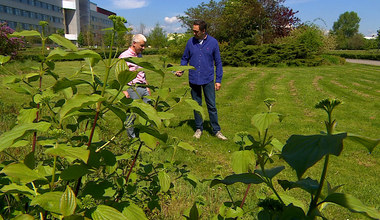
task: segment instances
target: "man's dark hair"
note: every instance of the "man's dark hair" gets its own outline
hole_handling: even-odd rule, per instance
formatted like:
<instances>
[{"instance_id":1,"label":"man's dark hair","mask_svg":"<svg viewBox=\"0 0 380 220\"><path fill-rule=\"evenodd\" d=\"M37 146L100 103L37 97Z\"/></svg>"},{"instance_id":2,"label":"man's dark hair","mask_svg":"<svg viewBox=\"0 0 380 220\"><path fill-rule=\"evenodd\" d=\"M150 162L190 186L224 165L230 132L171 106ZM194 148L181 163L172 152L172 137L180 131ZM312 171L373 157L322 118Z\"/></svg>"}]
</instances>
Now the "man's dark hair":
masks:
<instances>
[{"instance_id":1,"label":"man's dark hair","mask_svg":"<svg viewBox=\"0 0 380 220\"><path fill-rule=\"evenodd\" d=\"M202 31L206 31L207 29L207 23L205 21L201 20L195 20L193 23L193 25L197 25L199 26L199 30Z\"/></svg>"}]
</instances>

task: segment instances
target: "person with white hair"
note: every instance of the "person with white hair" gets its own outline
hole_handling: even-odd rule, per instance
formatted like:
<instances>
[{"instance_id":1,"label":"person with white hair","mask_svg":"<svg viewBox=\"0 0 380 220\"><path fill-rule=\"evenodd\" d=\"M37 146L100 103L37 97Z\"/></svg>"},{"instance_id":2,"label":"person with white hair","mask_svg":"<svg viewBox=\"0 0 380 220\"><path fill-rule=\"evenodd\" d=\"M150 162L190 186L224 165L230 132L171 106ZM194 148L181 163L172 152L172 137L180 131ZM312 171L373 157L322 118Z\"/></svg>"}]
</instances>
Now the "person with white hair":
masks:
<instances>
[{"instance_id":1,"label":"person with white hair","mask_svg":"<svg viewBox=\"0 0 380 220\"><path fill-rule=\"evenodd\" d=\"M144 71L139 71L135 79L129 82L128 81L129 88L123 92L127 98L138 99L142 98L144 102L147 103L151 100L145 97L151 95L149 88L145 86L148 84L145 73ZM133 36L131 46L125 51L119 55L119 58L142 57L142 52L144 51L146 42L147 40L145 36L141 34L137 34ZM136 137L133 126L131 126L134 122L135 117L133 114L126 123L128 136L132 138ZM129 71L135 71L141 68L141 67L133 63L127 62L128 68L129 66ZM134 89L132 87L133 85Z\"/></svg>"}]
</instances>

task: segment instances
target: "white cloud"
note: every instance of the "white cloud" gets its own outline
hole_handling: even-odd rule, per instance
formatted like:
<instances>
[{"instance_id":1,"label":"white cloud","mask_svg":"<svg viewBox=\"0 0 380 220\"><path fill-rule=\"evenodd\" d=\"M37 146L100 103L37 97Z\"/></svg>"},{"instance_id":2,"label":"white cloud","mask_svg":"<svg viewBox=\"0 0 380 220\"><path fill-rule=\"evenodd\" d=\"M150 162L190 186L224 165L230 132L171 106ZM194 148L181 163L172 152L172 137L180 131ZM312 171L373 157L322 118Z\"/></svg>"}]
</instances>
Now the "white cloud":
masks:
<instances>
[{"instance_id":1,"label":"white cloud","mask_svg":"<svg viewBox=\"0 0 380 220\"><path fill-rule=\"evenodd\" d=\"M166 23L171 24L175 23L179 21L177 17L175 16L171 17L165 17L164 19Z\"/></svg>"},{"instance_id":2,"label":"white cloud","mask_svg":"<svg viewBox=\"0 0 380 220\"><path fill-rule=\"evenodd\" d=\"M148 2L144 0L112 0L114 6L118 9L133 9L140 8L144 7L148 5Z\"/></svg>"}]
</instances>

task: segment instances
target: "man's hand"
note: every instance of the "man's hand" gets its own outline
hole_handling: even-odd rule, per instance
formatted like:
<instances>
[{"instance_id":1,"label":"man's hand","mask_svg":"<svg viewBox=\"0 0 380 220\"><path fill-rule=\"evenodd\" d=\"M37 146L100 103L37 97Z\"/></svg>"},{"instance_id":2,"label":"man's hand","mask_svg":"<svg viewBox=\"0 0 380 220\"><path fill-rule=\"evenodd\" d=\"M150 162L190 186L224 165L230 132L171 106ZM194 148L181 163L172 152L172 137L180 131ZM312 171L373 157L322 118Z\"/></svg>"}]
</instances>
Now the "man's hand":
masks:
<instances>
[{"instance_id":1,"label":"man's hand","mask_svg":"<svg viewBox=\"0 0 380 220\"><path fill-rule=\"evenodd\" d=\"M184 71L176 71L175 74L176 76L181 77L183 75Z\"/></svg>"},{"instance_id":2,"label":"man's hand","mask_svg":"<svg viewBox=\"0 0 380 220\"><path fill-rule=\"evenodd\" d=\"M215 83L215 89L216 91L220 90L221 86L221 83Z\"/></svg>"},{"instance_id":3,"label":"man's hand","mask_svg":"<svg viewBox=\"0 0 380 220\"><path fill-rule=\"evenodd\" d=\"M123 91L123 92L126 97L126 98L130 98L130 96L128 92L127 91Z\"/></svg>"}]
</instances>

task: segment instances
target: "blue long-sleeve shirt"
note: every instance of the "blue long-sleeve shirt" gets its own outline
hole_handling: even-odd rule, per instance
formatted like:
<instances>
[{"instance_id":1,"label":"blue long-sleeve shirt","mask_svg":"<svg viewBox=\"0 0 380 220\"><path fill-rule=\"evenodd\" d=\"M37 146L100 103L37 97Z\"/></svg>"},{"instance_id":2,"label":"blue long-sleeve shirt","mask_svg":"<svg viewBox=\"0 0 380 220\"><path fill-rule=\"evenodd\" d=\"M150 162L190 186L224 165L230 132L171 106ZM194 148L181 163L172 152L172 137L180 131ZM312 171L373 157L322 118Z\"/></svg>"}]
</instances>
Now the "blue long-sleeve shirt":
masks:
<instances>
[{"instance_id":1,"label":"blue long-sleeve shirt","mask_svg":"<svg viewBox=\"0 0 380 220\"><path fill-rule=\"evenodd\" d=\"M214 73L216 72L215 83L221 83L223 74L222 62L221 59L218 43L216 39L208 35L203 41L200 45L199 40L194 37L190 38L187 44L183 55L181 59L181 65L189 65L194 66L197 70L189 70L189 83L197 85L203 85L208 83L214 80ZM214 70L214 66L216 67Z\"/></svg>"}]
</instances>

